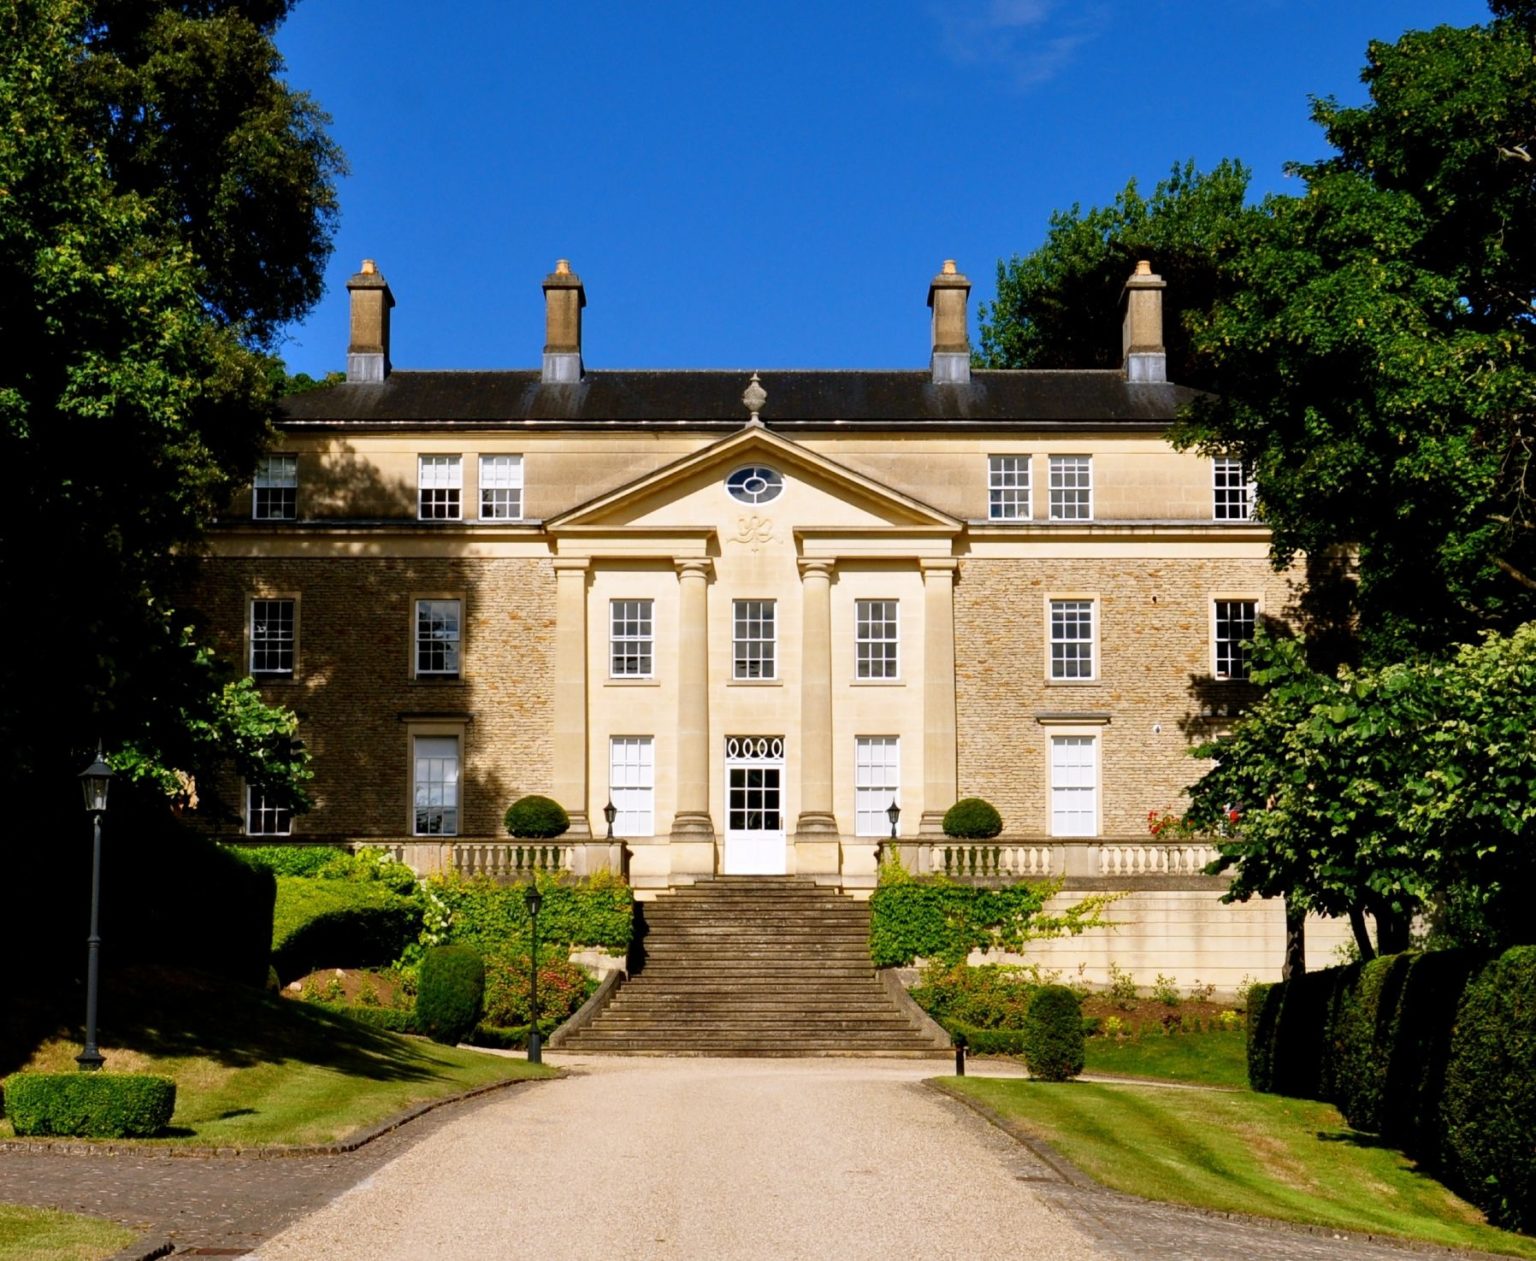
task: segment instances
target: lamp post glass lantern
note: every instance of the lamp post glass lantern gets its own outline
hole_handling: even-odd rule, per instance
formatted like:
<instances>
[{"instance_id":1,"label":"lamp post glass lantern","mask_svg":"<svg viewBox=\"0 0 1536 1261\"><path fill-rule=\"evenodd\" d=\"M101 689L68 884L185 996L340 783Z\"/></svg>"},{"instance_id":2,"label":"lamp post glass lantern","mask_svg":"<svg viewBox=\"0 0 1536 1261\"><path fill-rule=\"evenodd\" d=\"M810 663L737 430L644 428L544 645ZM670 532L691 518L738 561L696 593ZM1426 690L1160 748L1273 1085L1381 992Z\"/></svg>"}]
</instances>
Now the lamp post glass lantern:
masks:
<instances>
[{"instance_id":1,"label":"lamp post glass lantern","mask_svg":"<svg viewBox=\"0 0 1536 1261\"><path fill-rule=\"evenodd\" d=\"M886 812L890 825L890 839L894 840L898 839L898 825L901 811L894 797Z\"/></svg>"},{"instance_id":2,"label":"lamp post glass lantern","mask_svg":"<svg viewBox=\"0 0 1536 1261\"><path fill-rule=\"evenodd\" d=\"M610 799L603 809L603 814L607 827L606 839L611 842L614 838L613 828L618 812L616 807Z\"/></svg>"},{"instance_id":3,"label":"lamp post glass lantern","mask_svg":"<svg viewBox=\"0 0 1536 1261\"><path fill-rule=\"evenodd\" d=\"M527 1058L530 1063L542 1063L541 1035L538 1027L539 1019L539 1009L537 988L539 943L538 934L538 916L543 900L535 882L530 880L525 893L525 899L531 923L530 992L530 1025Z\"/></svg>"},{"instance_id":4,"label":"lamp post glass lantern","mask_svg":"<svg viewBox=\"0 0 1536 1261\"><path fill-rule=\"evenodd\" d=\"M108 791L112 775L111 767L104 761L99 743L95 759L80 775L85 808L93 817L93 852L90 927L88 941L87 1009L84 1047L76 1060L81 1071L95 1071L102 1067L104 1060L97 1047L97 1020L99 977L99 901L101 854L101 816L107 808Z\"/></svg>"}]
</instances>

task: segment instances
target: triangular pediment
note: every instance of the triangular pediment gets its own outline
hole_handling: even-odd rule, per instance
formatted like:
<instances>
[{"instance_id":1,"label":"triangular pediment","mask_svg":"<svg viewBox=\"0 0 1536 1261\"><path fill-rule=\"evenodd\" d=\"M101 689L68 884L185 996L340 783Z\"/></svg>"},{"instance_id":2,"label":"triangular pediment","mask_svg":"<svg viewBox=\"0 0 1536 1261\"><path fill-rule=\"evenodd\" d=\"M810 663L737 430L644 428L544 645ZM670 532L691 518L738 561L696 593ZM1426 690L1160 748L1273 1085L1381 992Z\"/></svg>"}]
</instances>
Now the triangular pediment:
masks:
<instances>
[{"instance_id":1,"label":"triangular pediment","mask_svg":"<svg viewBox=\"0 0 1536 1261\"><path fill-rule=\"evenodd\" d=\"M755 423L736 433L548 520L545 527L552 532L611 529L708 527L723 514L737 515L749 506L729 499L724 482L734 470L761 463L779 473L784 481L784 492L761 510L792 518L796 527L880 530L918 530L924 533L959 533L964 527L959 520Z\"/></svg>"}]
</instances>

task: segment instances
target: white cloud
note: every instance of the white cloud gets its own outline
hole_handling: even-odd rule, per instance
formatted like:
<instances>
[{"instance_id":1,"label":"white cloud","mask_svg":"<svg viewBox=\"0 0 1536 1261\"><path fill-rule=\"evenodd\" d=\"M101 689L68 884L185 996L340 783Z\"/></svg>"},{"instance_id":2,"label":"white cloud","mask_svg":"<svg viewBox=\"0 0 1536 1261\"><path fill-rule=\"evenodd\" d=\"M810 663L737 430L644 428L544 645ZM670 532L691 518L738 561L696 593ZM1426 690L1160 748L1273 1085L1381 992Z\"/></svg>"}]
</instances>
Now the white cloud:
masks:
<instances>
[{"instance_id":1,"label":"white cloud","mask_svg":"<svg viewBox=\"0 0 1536 1261\"><path fill-rule=\"evenodd\" d=\"M1064 6L1056 0L944 0L932 9L941 29L944 53L956 66L992 68L1005 74L1016 88L1027 89L1052 80L1071 63L1079 49L1097 37L1103 27L1101 6L1077 3Z\"/></svg>"}]
</instances>

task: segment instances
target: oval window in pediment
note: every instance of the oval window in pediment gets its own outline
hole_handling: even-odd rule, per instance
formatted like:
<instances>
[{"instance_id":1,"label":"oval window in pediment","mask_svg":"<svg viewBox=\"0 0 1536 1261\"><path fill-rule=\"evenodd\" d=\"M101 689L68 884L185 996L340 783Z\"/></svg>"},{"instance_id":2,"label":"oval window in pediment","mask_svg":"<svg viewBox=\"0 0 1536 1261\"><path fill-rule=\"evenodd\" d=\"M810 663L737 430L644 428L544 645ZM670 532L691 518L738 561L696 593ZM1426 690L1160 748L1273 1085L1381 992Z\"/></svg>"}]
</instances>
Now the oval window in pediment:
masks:
<instances>
[{"instance_id":1,"label":"oval window in pediment","mask_svg":"<svg viewBox=\"0 0 1536 1261\"><path fill-rule=\"evenodd\" d=\"M765 466L746 466L736 470L726 479L726 488L732 497L742 503L755 505L769 502L778 497L783 488L783 478L777 471Z\"/></svg>"}]
</instances>

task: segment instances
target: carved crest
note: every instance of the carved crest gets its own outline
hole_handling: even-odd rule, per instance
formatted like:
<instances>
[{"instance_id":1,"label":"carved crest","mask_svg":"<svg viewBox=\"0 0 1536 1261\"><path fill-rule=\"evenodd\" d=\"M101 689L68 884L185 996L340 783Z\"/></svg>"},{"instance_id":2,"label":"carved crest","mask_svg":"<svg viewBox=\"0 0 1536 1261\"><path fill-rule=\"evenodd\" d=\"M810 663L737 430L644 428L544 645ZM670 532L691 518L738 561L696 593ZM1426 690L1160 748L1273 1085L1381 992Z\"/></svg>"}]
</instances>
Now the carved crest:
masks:
<instances>
[{"instance_id":1,"label":"carved crest","mask_svg":"<svg viewBox=\"0 0 1536 1261\"><path fill-rule=\"evenodd\" d=\"M736 533L730 541L750 547L751 552L757 553L760 546L774 541L773 524L772 519L752 512L738 518Z\"/></svg>"}]
</instances>

